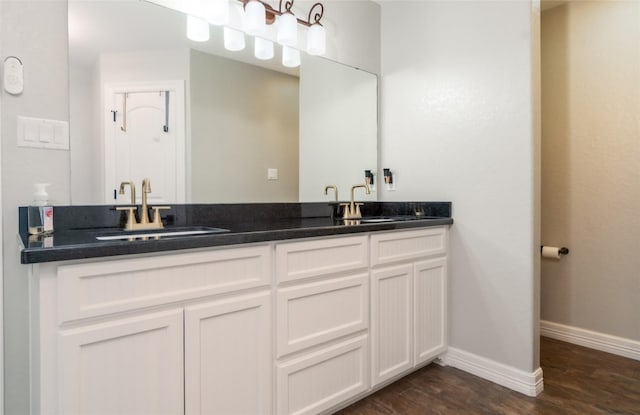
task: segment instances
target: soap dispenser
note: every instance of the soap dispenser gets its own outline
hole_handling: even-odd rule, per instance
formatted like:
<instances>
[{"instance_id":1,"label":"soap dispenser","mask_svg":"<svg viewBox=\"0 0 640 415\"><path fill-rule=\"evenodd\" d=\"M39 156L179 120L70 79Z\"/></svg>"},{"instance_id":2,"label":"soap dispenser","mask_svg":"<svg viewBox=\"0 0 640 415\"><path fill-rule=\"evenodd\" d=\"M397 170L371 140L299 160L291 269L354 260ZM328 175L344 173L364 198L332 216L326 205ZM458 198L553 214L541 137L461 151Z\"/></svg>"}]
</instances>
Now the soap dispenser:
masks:
<instances>
[{"instance_id":1,"label":"soap dispenser","mask_svg":"<svg viewBox=\"0 0 640 415\"><path fill-rule=\"evenodd\" d=\"M39 183L41 184L35 184L35 191L33 197L33 201L28 208L28 230L30 235L44 235L53 233L53 208L48 201L48 194L46 191L46 187L50 184Z\"/></svg>"}]
</instances>

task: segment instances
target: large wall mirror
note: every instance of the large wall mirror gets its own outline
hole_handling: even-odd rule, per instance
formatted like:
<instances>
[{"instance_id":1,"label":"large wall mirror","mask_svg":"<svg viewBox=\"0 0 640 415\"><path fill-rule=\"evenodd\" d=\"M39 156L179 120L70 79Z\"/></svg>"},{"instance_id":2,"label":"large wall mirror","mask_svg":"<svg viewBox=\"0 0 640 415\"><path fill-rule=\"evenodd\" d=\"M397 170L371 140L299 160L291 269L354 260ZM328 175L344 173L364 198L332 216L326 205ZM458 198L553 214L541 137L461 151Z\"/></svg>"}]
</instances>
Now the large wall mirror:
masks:
<instances>
[{"instance_id":1,"label":"large wall mirror","mask_svg":"<svg viewBox=\"0 0 640 415\"><path fill-rule=\"evenodd\" d=\"M305 202L332 200L333 194L324 195L325 185L337 185L344 200L351 185L365 182L365 169L377 173L377 77L373 74L301 52L301 66L293 69L282 66L277 46L274 60L259 61L253 57L253 39L247 36L245 51L227 52L223 46L222 28L211 26L211 40L200 44L186 39L186 18L184 14L146 1L87 1L69 0L69 21L71 160L72 204L128 203L130 195L118 193L119 182L131 180L138 185L144 177L150 177L152 184L151 200L179 203ZM375 191L368 198L377 199Z\"/></svg>"}]
</instances>

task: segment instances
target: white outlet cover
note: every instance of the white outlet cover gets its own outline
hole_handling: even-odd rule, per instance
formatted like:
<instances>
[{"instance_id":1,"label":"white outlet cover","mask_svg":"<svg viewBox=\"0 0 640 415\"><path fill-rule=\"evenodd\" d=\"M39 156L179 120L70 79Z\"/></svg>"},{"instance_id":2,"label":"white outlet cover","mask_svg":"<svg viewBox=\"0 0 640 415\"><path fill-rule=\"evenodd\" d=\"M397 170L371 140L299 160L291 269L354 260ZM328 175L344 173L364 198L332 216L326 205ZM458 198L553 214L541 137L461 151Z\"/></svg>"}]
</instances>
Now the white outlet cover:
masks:
<instances>
[{"instance_id":1,"label":"white outlet cover","mask_svg":"<svg viewBox=\"0 0 640 415\"><path fill-rule=\"evenodd\" d=\"M270 180L278 180L278 169L276 168L268 168L267 175L267 179Z\"/></svg>"}]
</instances>

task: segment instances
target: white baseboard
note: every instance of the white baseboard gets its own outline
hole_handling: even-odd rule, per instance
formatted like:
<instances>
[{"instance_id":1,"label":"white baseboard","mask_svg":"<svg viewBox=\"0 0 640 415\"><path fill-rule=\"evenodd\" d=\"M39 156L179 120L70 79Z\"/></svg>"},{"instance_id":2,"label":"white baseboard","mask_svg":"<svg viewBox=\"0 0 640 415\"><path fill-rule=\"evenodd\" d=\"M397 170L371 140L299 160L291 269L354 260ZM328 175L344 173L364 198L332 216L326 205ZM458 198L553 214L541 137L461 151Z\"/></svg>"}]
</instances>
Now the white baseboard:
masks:
<instances>
[{"instance_id":1,"label":"white baseboard","mask_svg":"<svg viewBox=\"0 0 640 415\"><path fill-rule=\"evenodd\" d=\"M618 355L636 360L640 360L640 342L633 340L592 331L547 321L540 321L540 335L574 344L598 350Z\"/></svg>"},{"instance_id":2,"label":"white baseboard","mask_svg":"<svg viewBox=\"0 0 640 415\"><path fill-rule=\"evenodd\" d=\"M541 367L530 373L515 368L471 353L454 348L449 347L447 353L441 358L444 364L451 366L480 377L529 396L536 396L543 391L543 375Z\"/></svg>"}]
</instances>

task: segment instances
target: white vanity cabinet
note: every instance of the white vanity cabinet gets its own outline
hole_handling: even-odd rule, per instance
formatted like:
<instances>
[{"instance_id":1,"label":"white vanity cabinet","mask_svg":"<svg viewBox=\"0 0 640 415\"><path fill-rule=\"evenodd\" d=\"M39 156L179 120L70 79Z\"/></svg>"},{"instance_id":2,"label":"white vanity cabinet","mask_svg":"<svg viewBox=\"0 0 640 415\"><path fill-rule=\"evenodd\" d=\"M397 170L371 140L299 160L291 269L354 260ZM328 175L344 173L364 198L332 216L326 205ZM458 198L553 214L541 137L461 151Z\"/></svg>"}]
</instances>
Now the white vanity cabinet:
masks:
<instances>
[{"instance_id":1,"label":"white vanity cabinet","mask_svg":"<svg viewBox=\"0 0 640 415\"><path fill-rule=\"evenodd\" d=\"M44 264L34 267L32 274L32 304L39 304L32 312L33 338L38 339L32 355L34 394L34 413L53 414L173 414L238 413L271 414L273 405L271 273L273 246L265 245L206 251L76 263Z\"/></svg>"},{"instance_id":2,"label":"white vanity cabinet","mask_svg":"<svg viewBox=\"0 0 640 415\"><path fill-rule=\"evenodd\" d=\"M31 323L32 413L53 414L307 414L330 413L434 359L446 349L446 295L447 227L427 227L204 249L103 259L36 264L30 267Z\"/></svg>"},{"instance_id":3,"label":"white vanity cabinet","mask_svg":"<svg viewBox=\"0 0 640 415\"><path fill-rule=\"evenodd\" d=\"M372 234L371 239L372 288L371 289L372 383L374 387L399 376L415 367L432 360L439 354L446 350L446 279L447 229L443 227L407 231Z\"/></svg>"}]
</instances>

